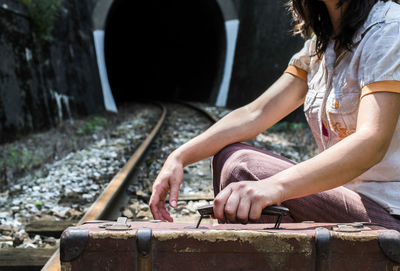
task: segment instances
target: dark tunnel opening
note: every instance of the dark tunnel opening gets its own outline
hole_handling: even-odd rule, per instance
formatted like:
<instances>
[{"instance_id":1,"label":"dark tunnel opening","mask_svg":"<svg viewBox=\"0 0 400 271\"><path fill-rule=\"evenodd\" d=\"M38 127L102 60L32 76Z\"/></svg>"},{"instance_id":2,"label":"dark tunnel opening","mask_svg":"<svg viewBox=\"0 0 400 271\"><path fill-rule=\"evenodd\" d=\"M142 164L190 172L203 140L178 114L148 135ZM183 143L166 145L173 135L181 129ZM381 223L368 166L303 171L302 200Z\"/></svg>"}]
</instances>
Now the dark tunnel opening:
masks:
<instances>
[{"instance_id":1,"label":"dark tunnel opening","mask_svg":"<svg viewBox=\"0 0 400 271\"><path fill-rule=\"evenodd\" d=\"M215 0L153 0L141 1L117 0L113 3L107 18L105 30L105 54L106 64L110 85L116 102L121 103L143 99L161 100L176 99L205 102L214 101L222 79L226 52L226 39L224 19L221 11Z\"/></svg>"}]
</instances>

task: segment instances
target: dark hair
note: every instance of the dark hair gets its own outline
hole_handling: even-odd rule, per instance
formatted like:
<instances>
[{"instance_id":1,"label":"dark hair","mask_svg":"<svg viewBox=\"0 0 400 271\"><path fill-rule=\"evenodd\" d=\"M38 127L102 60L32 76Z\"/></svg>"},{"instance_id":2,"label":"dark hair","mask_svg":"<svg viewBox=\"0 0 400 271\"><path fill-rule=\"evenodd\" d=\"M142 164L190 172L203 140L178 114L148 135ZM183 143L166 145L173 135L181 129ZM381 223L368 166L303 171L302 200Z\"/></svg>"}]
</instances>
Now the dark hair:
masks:
<instances>
[{"instance_id":1,"label":"dark hair","mask_svg":"<svg viewBox=\"0 0 400 271\"><path fill-rule=\"evenodd\" d=\"M351 50L353 46L353 39L356 32L362 25L368 17L370 11L375 3L380 0L339 0L338 7L340 7L346 2L348 2L348 6L342 18L339 32L335 37L333 31L333 27L330 20L329 14L324 2L320 0L290 0L288 3L289 8L293 15L296 24L293 30L294 34L300 34L306 39L311 38L312 34L315 34L317 39L316 46L316 53L320 58L326 50L329 41L332 37L336 41L335 46L335 50ZM381 0L385 2L389 0Z\"/></svg>"}]
</instances>

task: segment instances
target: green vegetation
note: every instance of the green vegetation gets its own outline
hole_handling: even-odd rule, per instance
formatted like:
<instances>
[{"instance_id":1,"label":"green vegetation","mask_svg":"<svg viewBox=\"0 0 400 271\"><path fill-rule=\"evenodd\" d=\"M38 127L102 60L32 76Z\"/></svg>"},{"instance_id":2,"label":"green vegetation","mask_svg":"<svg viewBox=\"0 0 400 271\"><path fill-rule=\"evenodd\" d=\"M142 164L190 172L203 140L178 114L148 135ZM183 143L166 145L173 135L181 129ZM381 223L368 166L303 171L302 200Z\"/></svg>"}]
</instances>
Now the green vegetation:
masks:
<instances>
[{"instance_id":1,"label":"green vegetation","mask_svg":"<svg viewBox=\"0 0 400 271\"><path fill-rule=\"evenodd\" d=\"M33 23L36 36L43 41L48 41L52 39L51 34L51 30L52 32L54 26L55 20L59 14L60 10L62 6L63 0L17 0L27 7Z\"/></svg>"},{"instance_id":2,"label":"green vegetation","mask_svg":"<svg viewBox=\"0 0 400 271\"><path fill-rule=\"evenodd\" d=\"M77 130L77 134L82 135L90 135L94 133L100 129L108 124L107 120L103 118L95 116L85 122L84 126L80 128Z\"/></svg>"},{"instance_id":3,"label":"green vegetation","mask_svg":"<svg viewBox=\"0 0 400 271\"><path fill-rule=\"evenodd\" d=\"M24 150L13 148L15 147L9 147L6 153L6 154L5 158L1 161L0 162L0 167L8 167L25 169L30 168L37 166L40 162L40 158L36 156L31 153Z\"/></svg>"},{"instance_id":4,"label":"green vegetation","mask_svg":"<svg viewBox=\"0 0 400 271\"><path fill-rule=\"evenodd\" d=\"M41 201L35 201L34 204L35 207L40 210L42 208L43 204Z\"/></svg>"},{"instance_id":5,"label":"green vegetation","mask_svg":"<svg viewBox=\"0 0 400 271\"><path fill-rule=\"evenodd\" d=\"M279 122L268 129L268 131L273 132L297 132L306 129L307 125L304 123L298 122L300 123L290 122Z\"/></svg>"},{"instance_id":6,"label":"green vegetation","mask_svg":"<svg viewBox=\"0 0 400 271\"><path fill-rule=\"evenodd\" d=\"M18 169L18 171L23 172L23 171L38 167L43 161L45 156L41 147L34 152L35 153L27 151L23 149L18 149L14 147L8 147L5 152L0 155L0 168L7 168Z\"/></svg>"}]
</instances>

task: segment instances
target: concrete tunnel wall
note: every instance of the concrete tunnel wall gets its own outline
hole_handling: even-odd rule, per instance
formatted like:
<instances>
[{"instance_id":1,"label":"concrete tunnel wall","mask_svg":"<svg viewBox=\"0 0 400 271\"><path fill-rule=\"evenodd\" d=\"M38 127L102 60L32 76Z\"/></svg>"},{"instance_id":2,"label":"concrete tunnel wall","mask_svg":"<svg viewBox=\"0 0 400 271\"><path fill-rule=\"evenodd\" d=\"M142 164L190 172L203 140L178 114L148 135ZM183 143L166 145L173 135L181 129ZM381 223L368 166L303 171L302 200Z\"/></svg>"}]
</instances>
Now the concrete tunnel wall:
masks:
<instances>
[{"instance_id":1,"label":"concrete tunnel wall","mask_svg":"<svg viewBox=\"0 0 400 271\"><path fill-rule=\"evenodd\" d=\"M55 19L53 30L50 34L51 40L44 40L38 37L36 27L29 11L20 1L10 0L0 0L0 139L0 143L9 142L33 132L43 131L56 126L65 121L90 114L95 114L104 111L102 104L103 99L97 70L96 55L92 35L93 28L91 15L95 4L89 0L82 1L74 0L65 0L59 14Z\"/></svg>"}]
</instances>

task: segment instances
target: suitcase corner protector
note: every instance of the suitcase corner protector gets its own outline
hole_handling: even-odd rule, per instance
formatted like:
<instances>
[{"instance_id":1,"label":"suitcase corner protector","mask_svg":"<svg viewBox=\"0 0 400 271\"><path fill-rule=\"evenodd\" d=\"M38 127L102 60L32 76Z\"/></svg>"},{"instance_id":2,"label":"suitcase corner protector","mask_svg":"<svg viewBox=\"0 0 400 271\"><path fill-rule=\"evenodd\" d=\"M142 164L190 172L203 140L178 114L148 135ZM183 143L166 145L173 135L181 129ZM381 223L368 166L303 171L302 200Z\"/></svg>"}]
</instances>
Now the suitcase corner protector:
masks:
<instances>
[{"instance_id":1,"label":"suitcase corner protector","mask_svg":"<svg viewBox=\"0 0 400 271\"><path fill-rule=\"evenodd\" d=\"M391 260L399 264L400 262L400 232L393 230L379 230L378 233L378 242L381 249L386 256Z\"/></svg>"},{"instance_id":2,"label":"suitcase corner protector","mask_svg":"<svg viewBox=\"0 0 400 271\"><path fill-rule=\"evenodd\" d=\"M145 257L149 255L151 251L151 243L152 233L152 229L150 228L142 227L144 228L139 228L137 232L137 246L138 252L141 257Z\"/></svg>"},{"instance_id":3,"label":"suitcase corner protector","mask_svg":"<svg viewBox=\"0 0 400 271\"><path fill-rule=\"evenodd\" d=\"M85 249L89 238L89 230L77 227L69 227L62 233L60 243L60 260L63 262L70 262L78 258Z\"/></svg>"}]
</instances>

